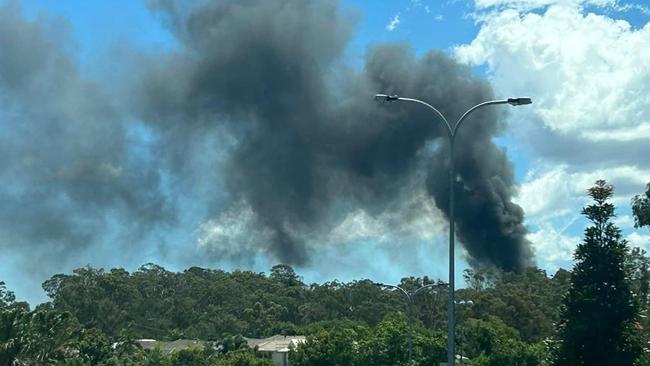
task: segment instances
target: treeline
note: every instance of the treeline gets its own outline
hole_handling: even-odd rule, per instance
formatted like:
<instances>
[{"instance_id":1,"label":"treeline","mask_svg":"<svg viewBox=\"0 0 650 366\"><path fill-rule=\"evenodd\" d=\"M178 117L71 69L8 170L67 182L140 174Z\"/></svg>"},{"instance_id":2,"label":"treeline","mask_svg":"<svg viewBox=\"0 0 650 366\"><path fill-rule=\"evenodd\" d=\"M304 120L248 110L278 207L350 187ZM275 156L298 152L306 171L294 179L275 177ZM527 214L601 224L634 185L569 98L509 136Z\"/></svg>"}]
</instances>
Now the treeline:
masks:
<instances>
[{"instance_id":1,"label":"treeline","mask_svg":"<svg viewBox=\"0 0 650 366\"><path fill-rule=\"evenodd\" d=\"M407 365L408 313L405 299L401 293L366 280L308 284L288 265L275 265L268 274L248 271L226 271L194 267L175 273L151 262L131 273L123 269L104 270L90 267L76 269L70 274L56 274L42 285L51 300L31 310L27 304L16 302L12 292L0 282L0 365L214 365L261 366L272 365L269 360L247 347L243 337L259 338L278 334L307 336L307 341L291 352L292 365ZM607 202L614 189L601 181L589 191L595 202L582 211L593 224L585 232L585 240L576 250L576 267L570 272L562 269L550 275L538 268L530 268L522 273L504 273L489 269L467 270L464 274L467 288L457 290L457 353L471 359L464 364L475 366L535 366L569 364L601 365L583 361L584 354L612 353L617 360L627 357L627 361L616 365L650 365L647 348L650 326L647 316L650 279L650 261L643 250L629 248L611 221L615 208ZM415 334L413 356L416 365L430 365L445 361L447 291L439 282L433 289L419 293L413 307ZM215 346L187 350L170 355L142 350L134 340L151 337L158 340L197 339L214 342ZM647 226L650 209L650 184L645 196L639 196L632 202L637 227ZM429 278L408 277L401 280L399 286L410 292L436 282ZM592 333L605 334L596 338Z\"/></svg>"},{"instance_id":2,"label":"treeline","mask_svg":"<svg viewBox=\"0 0 650 366\"><path fill-rule=\"evenodd\" d=\"M307 364L316 357L328 357L334 360L349 357L354 348L361 348L359 364L395 365L407 359L407 303L401 293L365 280L343 283L337 281L308 285L287 265L275 265L268 274L245 271L229 272L193 267L181 272L172 272L154 264L146 264L133 273L120 269L105 270L86 267L77 269L71 274L57 274L42 284L51 301L29 312L25 305L6 299L3 306L14 311L3 311L2 330L9 323L24 323L21 331L34 334L33 346L47 353L75 345L70 339L83 343L88 336L104 346L116 342L147 338L162 340L189 339L220 341L238 335L260 338L278 334L311 336L308 347L303 347L292 357ZM552 336L562 297L568 287L569 273L561 269L551 278L541 269L531 268L522 274L467 270L465 276L470 288L458 290L458 313L466 355L473 355L488 346L486 342L507 338L520 342L518 351ZM446 287L442 286L417 294L413 309L415 325L414 359L425 364L443 361L446 353ZM403 278L399 285L409 291L434 282L428 278ZM367 363L373 356L383 360L376 363ZM3 332L0 341L6 342L7 338ZM336 365L355 364L338 361ZM389 354L380 355L382 349ZM333 341L332 347L324 346Z\"/></svg>"}]
</instances>

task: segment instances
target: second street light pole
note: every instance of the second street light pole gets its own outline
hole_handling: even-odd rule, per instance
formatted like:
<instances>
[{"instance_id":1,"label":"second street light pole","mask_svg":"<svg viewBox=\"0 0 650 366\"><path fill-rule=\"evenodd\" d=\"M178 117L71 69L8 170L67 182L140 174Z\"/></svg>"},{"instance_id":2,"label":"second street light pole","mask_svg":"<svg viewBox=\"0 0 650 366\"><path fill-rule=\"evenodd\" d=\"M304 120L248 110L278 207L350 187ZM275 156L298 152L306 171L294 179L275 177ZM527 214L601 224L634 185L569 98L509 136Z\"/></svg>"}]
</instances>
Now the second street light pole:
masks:
<instances>
[{"instance_id":1,"label":"second street light pole","mask_svg":"<svg viewBox=\"0 0 650 366\"><path fill-rule=\"evenodd\" d=\"M455 178L454 144L455 137L460 126L465 119L473 112L482 107L499 104L509 104L513 106L519 106L533 103L531 98L512 98L487 101L476 105L465 112L453 126L448 121L441 112L431 105L421 100L412 98L400 97L396 95L376 94L374 99L388 101L400 101L411 102L421 104L432 110L435 114L441 118L448 133L450 151L449 152L449 261L449 284L448 307L448 339L447 362L447 366L455 366L455 324L454 320L455 290L455 276L454 259L455 237L454 194Z\"/></svg>"},{"instance_id":2,"label":"second street light pole","mask_svg":"<svg viewBox=\"0 0 650 366\"><path fill-rule=\"evenodd\" d=\"M392 285L381 283L373 283L378 286L383 287L393 288L399 290L406 298L408 302L408 325L409 329L408 352L408 365L412 366L413 332L413 310L414 298L422 291L429 288L433 288L439 286L446 285L443 283L437 283L425 285L420 287L412 292L407 291L400 286ZM437 297L437 291L436 294Z\"/></svg>"},{"instance_id":3,"label":"second street light pole","mask_svg":"<svg viewBox=\"0 0 650 366\"><path fill-rule=\"evenodd\" d=\"M461 319L460 323L461 327L459 341L460 339L459 348L459 356L460 362L464 364L463 357L463 344L464 340L465 328L464 323L466 319L466 312L464 311L462 312L461 313ZM461 300L455 303L458 305L464 305L462 306L469 305L473 305L473 301L471 300Z\"/></svg>"}]
</instances>

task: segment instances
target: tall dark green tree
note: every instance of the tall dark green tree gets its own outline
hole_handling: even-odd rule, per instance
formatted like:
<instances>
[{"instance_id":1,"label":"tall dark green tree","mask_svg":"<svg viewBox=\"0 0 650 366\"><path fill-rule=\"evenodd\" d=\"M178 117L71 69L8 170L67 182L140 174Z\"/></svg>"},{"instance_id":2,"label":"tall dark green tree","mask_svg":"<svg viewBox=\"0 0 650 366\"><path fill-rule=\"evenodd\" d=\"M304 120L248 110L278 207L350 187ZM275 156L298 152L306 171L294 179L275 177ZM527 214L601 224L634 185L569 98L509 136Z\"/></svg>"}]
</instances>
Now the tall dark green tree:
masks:
<instances>
[{"instance_id":1,"label":"tall dark green tree","mask_svg":"<svg viewBox=\"0 0 650 366\"><path fill-rule=\"evenodd\" d=\"M611 221L615 214L615 206L608 201L613 196L614 187L600 179L587 193L595 201L583 209L582 214L593 223L585 231L584 241L578 246L574 254L575 264L571 277L571 286L565 298L559 327L560 343L556 359L556 365L587 366L611 365L624 366L633 365L641 351L638 335L638 303L632 294L626 262L626 258L629 248L620 231Z\"/></svg>"},{"instance_id":2,"label":"tall dark green tree","mask_svg":"<svg viewBox=\"0 0 650 366\"><path fill-rule=\"evenodd\" d=\"M639 195L635 196L632 200L632 207L633 213L635 220L635 227L639 228L645 226L650 227L650 182L646 187L646 191L644 195Z\"/></svg>"}]
</instances>

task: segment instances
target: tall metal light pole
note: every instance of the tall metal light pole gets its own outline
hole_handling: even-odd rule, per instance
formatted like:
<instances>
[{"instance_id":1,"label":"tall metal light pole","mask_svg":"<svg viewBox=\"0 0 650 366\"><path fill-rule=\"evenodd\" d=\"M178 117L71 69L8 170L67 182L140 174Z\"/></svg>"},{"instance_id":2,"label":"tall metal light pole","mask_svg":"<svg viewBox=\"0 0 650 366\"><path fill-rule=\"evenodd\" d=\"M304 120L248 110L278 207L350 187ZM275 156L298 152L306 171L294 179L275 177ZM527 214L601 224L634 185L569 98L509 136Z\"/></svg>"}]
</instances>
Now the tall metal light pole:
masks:
<instances>
[{"instance_id":1,"label":"tall metal light pole","mask_svg":"<svg viewBox=\"0 0 650 366\"><path fill-rule=\"evenodd\" d=\"M383 287L393 288L399 290L406 298L408 302L408 323L409 329L408 352L408 365L412 366L412 359L413 337L413 305L415 296L422 292L424 290L430 288L447 285L443 283L438 283L425 285L419 288L412 292L407 291L400 286L392 285L381 283L373 283L378 286Z\"/></svg>"},{"instance_id":2,"label":"tall metal light pole","mask_svg":"<svg viewBox=\"0 0 650 366\"><path fill-rule=\"evenodd\" d=\"M458 120L455 125L451 125L441 112L434 107L424 101L412 98L400 97L396 95L376 94L375 97L376 100L412 102L424 105L430 109L438 116L442 119L447 130L448 134L450 150L449 155L450 162L449 167L449 285L448 308L448 353L447 351L448 366L455 366L454 347L455 349L454 296L455 296L454 263L455 229L454 202L455 165L454 156L454 143L457 132L462 123L470 114L478 109L489 105L502 104L509 104L515 106L530 104L532 103L531 98L511 98L500 100L493 100L484 102L474 106L465 112Z\"/></svg>"}]
</instances>

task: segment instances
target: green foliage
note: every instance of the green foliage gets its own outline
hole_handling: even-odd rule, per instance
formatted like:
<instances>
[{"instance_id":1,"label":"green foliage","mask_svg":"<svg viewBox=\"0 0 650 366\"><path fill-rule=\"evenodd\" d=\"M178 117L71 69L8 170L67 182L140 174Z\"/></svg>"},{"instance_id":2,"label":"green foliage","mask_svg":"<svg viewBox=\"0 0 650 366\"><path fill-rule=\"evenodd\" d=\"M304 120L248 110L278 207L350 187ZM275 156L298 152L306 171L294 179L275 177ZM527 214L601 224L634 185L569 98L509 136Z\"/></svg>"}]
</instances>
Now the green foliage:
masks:
<instances>
[{"instance_id":1,"label":"green foliage","mask_svg":"<svg viewBox=\"0 0 650 366\"><path fill-rule=\"evenodd\" d=\"M238 351L229 352L223 357L217 360L215 366L276 366L270 359L259 357L249 351L243 350L236 350Z\"/></svg>"},{"instance_id":2,"label":"green foliage","mask_svg":"<svg viewBox=\"0 0 650 366\"><path fill-rule=\"evenodd\" d=\"M375 325L386 315L404 307L403 299L397 294L382 290L367 280L345 284L336 281L306 286L290 266L280 265L272 267L270 275L245 271L226 272L193 267L181 273L174 273L154 264L148 264L131 274L121 269L114 269L109 272L88 267L75 270L71 275L57 274L42 285L57 310L71 312L85 328L98 328L112 338L126 328L137 338L153 338L163 340L183 338L218 340L229 335L243 334L249 337L264 337L276 334L295 335L299 327L307 324L335 319L349 319ZM426 293L419 297L415 312L422 315L427 326L443 323L444 311L432 306L445 306L435 301L436 295ZM431 318L431 314L436 314L437 318Z\"/></svg>"},{"instance_id":3,"label":"green foliage","mask_svg":"<svg viewBox=\"0 0 650 366\"><path fill-rule=\"evenodd\" d=\"M291 355L291 364L301 366L323 366L348 365L352 366L375 365L408 365L408 328L407 319L404 314L394 314L388 316L373 328L353 322L343 322L322 324L319 330L308 337L306 342L300 345ZM414 328L413 359L415 365L424 365L437 364L445 359L446 339L442 336L424 328L419 324Z\"/></svg>"},{"instance_id":4,"label":"green foliage","mask_svg":"<svg viewBox=\"0 0 650 366\"><path fill-rule=\"evenodd\" d=\"M635 227L650 227L650 182L646 187L646 191L644 195L639 195L635 196L632 200L632 208L633 214L635 221Z\"/></svg>"},{"instance_id":5,"label":"green foliage","mask_svg":"<svg viewBox=\"0 0 650 366\"><path fill-rule=\"evenodd\" d=\"M111 340L103 333L96 329L82 329L79 340L72 346L79 351L79 356L84 360L86 360L92 364L98 364L110 357L112 353Z\"/></svg>"},{"instance_id":6,"label":"green foliage","mask_svg":"<svg viewBox=\"0 0 650 366\"><path fill-rule=\"evenodd\" d=\"M633 365L641 351L638 336L638 303L635 299L631 290L629 267L626 263L628 249L626 241L622 239L620 230L610 221L614 216L615 206L607 201L613 196L613 187L604 181L599 181L588 191L595 203L583 208L583 213L593 224L585 230L585 239L577 248L574 254L576 261L571 277L571 287L565 299L559 330L561 343L557 351L556 365Z\"/></svg>"},{"instance_id":7,"label":"green foliage","mask_svg":"<svg viewBox=\"0 0 650 366\"><path fill-rule=\"evenodd\" d=\"M8 290L7 289L5 283L6 282L0 281L0 309L4 309L12 305L15 301L15 296L13 292Z\"/></svg>"},{"instance_id":8,"label":"green foliage","mask_svg":"<svg viewBox=\"0 0 650 366\"><path fill-rule=\"evenodd\" d=\"M0 365L10 365L17 359L22 349L21 330L21 321L24 315L22 310L18 309L2 309L0 312Z\"/></svg>"},{"instance_id":9,"label":"green foliage","mask_svg":"<svg viewBox=\"0 0 650 366\"><path fill-rule=\"evenodd\" d=\"M210 359L211 357L204 352L202 347L198 347L196 348L191 348L178 351L171 354L169 362L169 366L184 366L188 365L201 366L208 366L210 363Z\"/></svg>"},{"instance_id":10,"label":"green foliage","mask_svg":"<svg viewBox=\"0 0 650 366\"><path fill-rule=\"evenodd\" d=\"M359 365L358 344L359 340L366 338L370 332L367 327L359 326L355 327L348 324L348 327L335 327L327 329L322 329L314 334L308 336L306 342L298 346L296 350L290 356L291 364L296 366L319 365L325 366L330 365Z\"/></svg>"},{"instance_id":11,"label":"green foliage","mask_svg":"<svg viewBox=\"0 0 650 366\"><path fill-rule=\"evenodd\" d=\"M0 358L1 364L33 364L37 365L53 363L64 360L69 352L69 344L79 330L80 326L71 314L58 312L47 306L42 306L32 312L28 312L21 308L12 308L0 310Z\"/></svg>"},{"instance_id":12,"label":"green foliage","mask_svg":"<svg viewBox=\"0 0 650 366\"><path fill-rule=\"evenodd\" d=\"M79 357L72 357L74 358L70 358L60 361L59 361L54 365L57 366L91 366L92 364L90 362Z\"/></svg>"},{"instance_id":13,"label":"green foliage","mask_svg":"<svg viewBox=\"0 0 650 366\"><path fill-rule=\"evenodd\" d=\"M528 366L542 366L549 356L544 344L540 343L534 344L529 344L521 340L517 331L507 325L498 318L493 317L487 320L472 319L467 322L462 331L464 340L462 344L463 354L471 359L471 366L503 366L507 365Z\"/></svg>"},{"instance_id":14,"label":"green foliage","mask_svg":"<svg viewBox=\"0 0 650 366\"><path fill-rule=\"evenodd\" d=\"M465 279L472 285L469 289L459 290L459 298L473 301L473 305L458 309L462 318L473 318L487 320L494 316L498 317L509 326L518 330L523 340L532 343L541 341L553 335L554 331L553 324L559 320L559 308L564 294L568 290L569 280L568 272L560 269L553 278L549 278L543 270L536 268L530 268L522 273L498 273L488 270L465 270Z\"/></svg>"},{"instance_id":15,"label":"green foliage","mask_svg":"<svg viewBox=\"0 0 650 366\"><path fill-rule=\"evenodd\" d=\"M375 327L371 336L364 339L360 345L361 364L394 365L407 365L408 359L408 324L407 317L402 313L400 314L390 315ZM417 353L414 346L414 360Z\"/></svg>"},{"instance_id":16,"label":"green foliage","mask_svg":"<svg viewBox=\"0 0 650 366\"><path fill-rule=\"evenodd\" d=\"M79 319L84 329L95 329L113 342L123 333L130 339L147 338L166 340L185 338L217 341L221 352L217 359L247 347L239 334L249 337L263 337L275 334L306 334L313 349L299 348L294 357L304 364L317 364L315 360L331 359L340 362L352 352L357 364L403 364L406 360L408 339L407 334L406 302L399 293L381 288L366 280L343 283L336 281L306 286L292 268L285 265L275 266L269 275L245 271L228 272L193 267L179 273L174 273L154 264L148 264L131 274L122 270L105 271L91 268L82 268L69 275L55 275L43 285L52 299L52 307L60 312L69 312ZM502 343L472 350L463 346L464 354L489 362L505 362L507 355L497 356L511 349L517 349L519 354L528 355L554 332L553 323L559 322L559 310L563 295L569 286L570 274L562 269L551 278L542 270L532 268L520 274L497 272L493 270L467 271L470 287L458 291L458 299L473 300L473 305L458 308L459 330L465 321L482 320L499 329L493 318L498 318L503 325L517 332L501 334ZM414 360L428 365L445 359L446 291L424 291L416 297L413 309L415 316ZM144 357L135 349L117 352L122 346L101 358L105 364L136 362ZM399 285L410 291L434 282L427 278L403 278ZM168 365L170 357L150 351L145 357L150 365ZM639 268L646 254L640 253L629 261L631 267ZM96 346L105 344L97 334ZM356 333L358 341L347 342ZM81 342L73 346L81 349ZM104 319L112 319L109 325Z\"/></svg>"}]
</instances>

